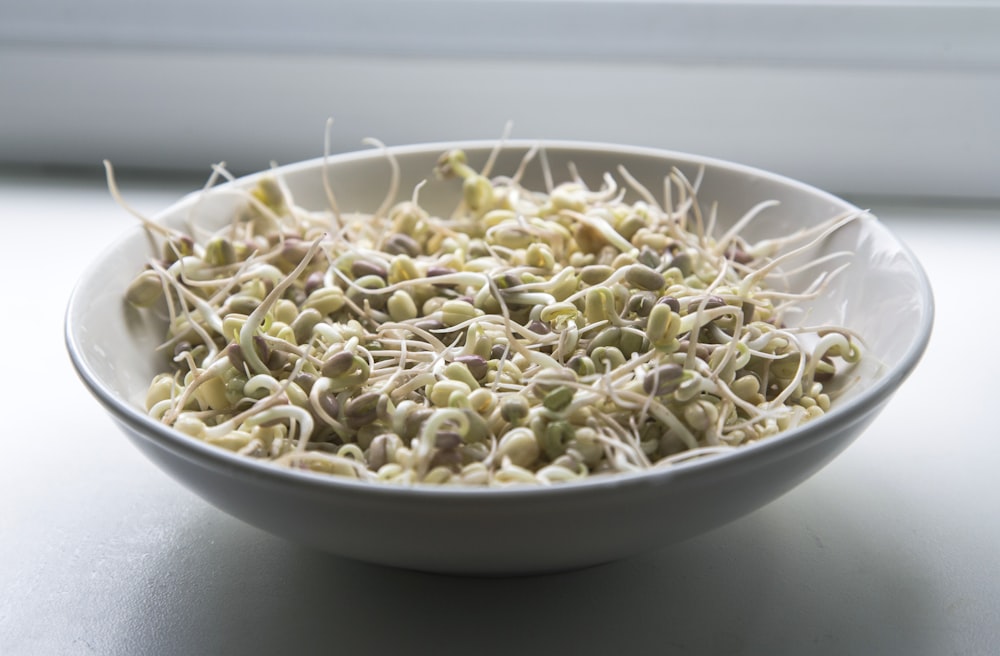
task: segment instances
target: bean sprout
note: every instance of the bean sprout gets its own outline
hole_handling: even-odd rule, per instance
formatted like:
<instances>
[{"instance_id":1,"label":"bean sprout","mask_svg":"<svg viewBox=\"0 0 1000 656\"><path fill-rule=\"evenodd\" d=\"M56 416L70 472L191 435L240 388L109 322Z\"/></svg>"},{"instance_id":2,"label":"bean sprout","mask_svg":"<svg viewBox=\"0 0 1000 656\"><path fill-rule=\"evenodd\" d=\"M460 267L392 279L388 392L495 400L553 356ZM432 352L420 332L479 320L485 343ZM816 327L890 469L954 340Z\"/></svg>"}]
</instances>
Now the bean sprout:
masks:
<instances>
[{"instance_id":1,"label":"bean sprout","mask_svg":"<svg viewBox=\"0 0 1000 656\"><path fill-rule=\"evenodd\" d=\"M384 152L390 165L387 198L369 214L343 212L334 197L330 177L328 123L322 172L327 211L298 208L281 178L263 176L253 189L225 188L242 202L224 229L191 228L198 238L139 217L162 252L129 286L125 298L138 308L164 307L168 321L163 349L171 352L168 368L153 379L144 402L151 416L183 433L244 455L287 467L382 484L543 485L669 466L750 444L824 415L832 403L825 384L844 378L862 356L862 339L846 327L785 325L787 314L819 295L846 264L819 275L800 292L789 289L789 279L849 253L832 253L803 265L800 258L864 213L845 213L797 234L748 243L740 233L750 222L760 222L776 201L759 201L718 238L713 236L719 206L703 211L697 196L704 170L692 182L675 168L665 173L663 199L658 199L622 166L592 191L572 166L567 182L556 184L543 148L531 148L511 175L489 177L502 141L479 172L469 165L462 150L441 154L432 184L461 184L461 200L450 217L434 216L418 204L419 184L408 201L396 203L400 166L380 141L367 141ZM545 190L529 190L520 182L533 158L540 157ZM232 177L217 164L203 194L218 179ZM111 166L107 165L109 188L123 205Z\"/></svg>"}]
</instances>

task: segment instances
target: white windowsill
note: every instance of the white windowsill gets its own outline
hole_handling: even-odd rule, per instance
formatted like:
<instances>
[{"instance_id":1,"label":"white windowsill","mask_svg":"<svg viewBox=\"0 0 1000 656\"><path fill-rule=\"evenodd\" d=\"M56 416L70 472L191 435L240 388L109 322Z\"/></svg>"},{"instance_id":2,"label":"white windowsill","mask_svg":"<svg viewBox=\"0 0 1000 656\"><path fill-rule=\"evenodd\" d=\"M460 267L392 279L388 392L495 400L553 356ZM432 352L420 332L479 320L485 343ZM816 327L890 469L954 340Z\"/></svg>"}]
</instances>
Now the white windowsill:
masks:
<instances>
[{"instance_id":1,"label":"white windowsill","mask_svg":"<svg viewBox=\"0 0 1000 656\"><path fill-rule=\"evenodd\" d=\"M151 648L160 653L307 653L336 643L343 653L410 653L423 631L440 627L444 648L481 644L483 653L516 653L530 646L544 653L704 653L787 654L874 653L928 656L949 653L989 653L1000 640L1000 571L994 566L1000 543L996 465L1000 459L992 397L998 356L977 334L1000 324L1000 312L971 281L991 279L1000 231L1000 206L929 205L861 199L910 245L927 269L939 303L935 332L923 362L868 431L829 467L785 497L742 520L691 541L616 564L555 577L497 580L443 578L352 563L300 548L253 529L213 509L159 472L128 443L75 376L60 343L63 308L78 272L134 221L111 201L98 174L85 179L0 170L0 196L8 253L0 262L0 277L8 282L10 316L1 329L9 384L5 429L7 452L0 467L0 652L133 654ZM153 214L193 186L125 178L122 192L141 210ZM39 240L40 229L59 238Z\"/></svg>"}]
</instances>

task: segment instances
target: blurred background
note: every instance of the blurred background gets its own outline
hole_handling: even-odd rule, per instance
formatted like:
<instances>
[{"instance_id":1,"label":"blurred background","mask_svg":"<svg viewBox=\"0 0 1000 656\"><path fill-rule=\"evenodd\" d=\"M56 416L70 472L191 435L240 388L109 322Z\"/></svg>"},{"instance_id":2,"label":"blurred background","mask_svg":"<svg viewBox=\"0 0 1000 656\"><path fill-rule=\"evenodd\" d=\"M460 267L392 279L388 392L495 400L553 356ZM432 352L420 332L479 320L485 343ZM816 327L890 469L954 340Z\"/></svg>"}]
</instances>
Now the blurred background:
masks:
<instances>
[{"instance_id":1,"label":"blurred background","mask_svg":"<svg viewBox=\"0 0 1000 656\"><path fill-rule=\"evenodd\" d=\"M498 137L509 120L515 137L594 140L660 147L720 157L781 172L842 194L994 199L998 194L1000 114L1000 2L794 0L703 2L664 0L347 0L223 1L45 0L0 3L0 162L77 165L99 170L100 159L110 158L121 168L207 172L210 163L224 160L239 173L320 155L326 117L334 116L333 151L359 149L363 137L376 137L389 144Z\"/></svg>"}]
</instances>

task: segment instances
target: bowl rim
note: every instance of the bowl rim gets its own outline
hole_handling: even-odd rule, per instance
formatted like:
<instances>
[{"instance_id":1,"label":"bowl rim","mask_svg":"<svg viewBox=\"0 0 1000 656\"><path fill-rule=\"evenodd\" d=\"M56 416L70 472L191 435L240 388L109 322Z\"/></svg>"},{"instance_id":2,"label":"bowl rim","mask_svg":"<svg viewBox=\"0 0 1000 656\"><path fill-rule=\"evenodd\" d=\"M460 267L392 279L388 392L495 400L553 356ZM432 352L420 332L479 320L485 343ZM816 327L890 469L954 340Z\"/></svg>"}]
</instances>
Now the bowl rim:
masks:
<instances>
[{"instance_id":1,"label":"bowl rim","mask_svg":"<svg viewBox=\"0 0 1000 656\"><path fill-rule=\"evenodd\" d=\"M679 477L706 476L728 467L752 468L751 462L791 455L833 435L832 426L849 426L862 420L890 397L916 367L927 348L932 332L935 312L933 291L925 270L908 246L879 221L876 227L888 235L905 258L917 280L922 311L915 338L897 362L861 394L831 409L821 418L767 438L718 453L693 458L660 468L596 476L550 485L518 485L491 487L422 484L383 484L278 466L268 461L249 458L186 435L156 421L103 386L94 371L89 367L78 339L79 326L76 317L84 301L80 291L99 270L103 261L144 228L137 224L111 242L82 272L70 295L64 317L64 341L76 374L112 417L155 446L202 467L218 472L248 476L260 482L298 487L301 491L362 495L377 499L404 500L474 499L477 503L493 499L553 499L569 495L598 494L606 491L664 485ZM525 149L538 146L546 150L569 150L648 157L728 170L735 173L765 179L827 200L847 211L861 209L829 192L781 174L727 160L666 149L588 141L565 140L493 139L420 143L338 153L295 162L241 176L217 186L247 186L264 175L291 174L324 166L368 159L384 159L387 152L397 156L443 152L452 149L487 152L501 142L504 148ZM191 204L204 190L197 190L186 194L151 217L155 223Z\"/></svg>"}]
</instances>

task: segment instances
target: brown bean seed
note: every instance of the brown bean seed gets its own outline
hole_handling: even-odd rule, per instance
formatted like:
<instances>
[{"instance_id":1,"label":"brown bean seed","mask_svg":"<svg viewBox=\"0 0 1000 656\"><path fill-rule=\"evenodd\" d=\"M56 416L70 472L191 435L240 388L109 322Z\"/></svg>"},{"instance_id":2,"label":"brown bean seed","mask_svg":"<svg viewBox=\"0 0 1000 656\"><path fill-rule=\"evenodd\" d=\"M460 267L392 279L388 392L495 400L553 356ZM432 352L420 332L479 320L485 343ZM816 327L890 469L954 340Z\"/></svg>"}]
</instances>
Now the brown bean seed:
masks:
<instances>
[{"instance_id":1,"label":"brown bean seed","mask_svg":"<svg viewBox=\"0 0 1000 656\"><path fill-rule=\"evenodd\" d=\"M488 370L488 366L487 362L483 357L476 355L462 355L455 358L455 361L464 364L475 379L481 381L485 376Z\"/></svg>"},{"instance_id":2,"label":"brown bean seed","mask_svg":"<svg viewBox=\"0 0 1000 656\"><path fill-rule=\"evenodd\" d=\"M675 390L679 386L683 379L684 369L680 365L674 364L668 364L660 367L649 373L643 381L643 389L646 394L661 396L669 393Z\"/></svg>"},{"instance_id":3,"label":"brown bean seed","mask_svg":"<svg viewBox=\"0 0 1000 656\"><path fill-rule=\"evenodd\" d=\"M350 428L357 428L369 424L375 420L377 416L377 407L380 394L373 392L367 392L356 397L347 402L344 409L344 413L345 421Z\"/></svg>"},{"instance_id":4,"label":"brown bean seed","mask_svg":"<svg viewBox=\"0 0 1000 656\"><path fill-rule=\"evenodd\" d=\"M340 351L329 358L322 366L321 372L324 377L331 378L337 378L355 369L354 354L346 351Z\"/></svg>"},{"instance_id":5,"label":"brown bean seed","mask_svg":"<svg viewBox=\"0 0 1000 656\"><path fill-rule=\"evenodd\" d=\"M384 250L393 255L404 254L414 258L419 255L421 251L419 243L410 236L403 233L395 233L388 238L385 243Z\"/></svg>"},{"instance_id":6,"label":"brown bean seed","mask_svg":"<svg viewBox=\"0 0 1000 656\"><path fill-rule=\"evenodd\" d=\"M351 264L351 274L357 279L367 276L376 276L385 280L388 274L385 268L375 263L366 260L358 259Z\"/></svg>"}]
</instances>

